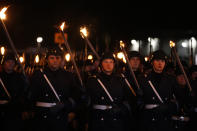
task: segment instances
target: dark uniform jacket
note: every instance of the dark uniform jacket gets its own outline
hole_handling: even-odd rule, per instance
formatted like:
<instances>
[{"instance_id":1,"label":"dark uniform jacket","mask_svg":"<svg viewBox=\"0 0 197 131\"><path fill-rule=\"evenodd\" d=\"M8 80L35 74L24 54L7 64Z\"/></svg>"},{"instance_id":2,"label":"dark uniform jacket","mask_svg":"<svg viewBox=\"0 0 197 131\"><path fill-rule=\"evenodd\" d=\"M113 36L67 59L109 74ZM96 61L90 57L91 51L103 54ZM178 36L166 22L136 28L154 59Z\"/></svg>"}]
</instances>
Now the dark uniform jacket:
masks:
<instances>
[{"instance_id":1,"label":"dark uniform jacket","mask_svg":"<svg viewBox=\"0 0 197 131\"><path fill-rule=\"evenodd\" d=\"M197 120L197 80L193 80L192 82L191 80L192 93L191 91L192 95L191 94L192 98L192 107L190 113L190 123L189 127L190 129L188 130L197 130L196 122Z\"/></svg>"},{"instance_id":2,"label":"dark uniform jacket","mask_svg":"<svg viewBox=\"0 0 197 131\"><path fill-rule=\"evenodd\" d=\"M106 131L110 130L117 131L124 131L128 129L128 119L129 113L128 108L129 110L128 104L126 104L128 94L127 94L129 90L123 79L119 76L114 74L108 75L106 75L106 74L102 72L92 77L88 80L86 88L88 93L90 97L90 111L89 130L94 131ZM100 80L108 91L114 101L114 102L111 101L102 87L98 81L97 78ZM99 109L100 106L107 106L110 108L108 109Z\"/></svg>"},{"instance_id":3,"label":"dark uniform jacket","mask_svg":"<svg viewBox=\"0 0 197 131\"><path fill-rule=\"evenodd\" d=\"M1 128L2 127L1 129L2 131L5 129L2 129L2 128L6 128L8 130L13 130L11 129L17 130L21 130L22 113L24 110L24 88L25 85L23 80L22 75L16 72L9 73L9 74L3 71L3 72L0 73L0 77L5 87L9 93L11 97L10 99L3 88L2 83L0 83L0 123L2 124Z\"/></svg>"},{"instance_id":4,"label":"dark uniform jacket","mask_svg":"<svg viewBox=\"0 0 197 131\"><path fill-rule=\"evenodd\" d=\"M174 89L176 86L176 81L170 76L166 74L162 73L159 74L153 71L146 77L142 76L139 80L140 88L141 88L143 92L143 96L139 100L144 102L139 102L139 103L143 104L140 115L140 126L141 130L154 131L164 131L169 130L167 131L173 130L173 129L171 121L171 115L176 112L177 108L176 103L173 96ZM159 100L156 94L155 94L148 81L151 81L154 87L157 91L163 101L163 103Z\"/></svg>"},{"instance_id":5,"label":"dark uniform jacket","mask_svg":"<svg viewBox=\"0 0 197 131\"><path fill-rule=\"evenodd\" d=\"M128 67L127 68L125 72L124 71L125 80L126 78L133 89L135 93L135 95L131 92L133 91L129 91L131 95L130 95L129 99L129 103L132 108L132 115L133 113L132 117L133 115L132 124L133 122L135 126L131 126L133 127L132 129L136 130L138 128L138 124L139 112L138 107L137 100L139 96L138 95L138 87L137 87L134 79L132 75L131 76L131 72ZM143 74L139 71L134 71L135 76L137 81L138 81L138 77L142 75ZM129 86L128 87L129 89Z\"/></svg>"},{"instance_id":6,"label":"dark uniform jacket","mask_svg":"<svg viewBox=\"0 0 197 131\"><path fill-rule=\"evenodd\" d=\"M50 121L47 126L49 127L47 129L55 130L53 129L66 130L64 128L67 124L67 117L68 113L72 111L75 107L78 95L77 94L77 89L75 83L74 77L71 73L61 69L56 70L58 71L52 71L47 67L42 71L44 72L42 73L40 70L35 71L31 78L30 96L30 100L32 101L33 108L35 112L35 118L40 120L44 119L45 120L50 120ZM55 90L60 99L60 102L59 102L51 88L44 77L43 74L45 74ZM56 103L55 105L51 107L46 107L51 103Z\"/></svg>"}]
</instances>

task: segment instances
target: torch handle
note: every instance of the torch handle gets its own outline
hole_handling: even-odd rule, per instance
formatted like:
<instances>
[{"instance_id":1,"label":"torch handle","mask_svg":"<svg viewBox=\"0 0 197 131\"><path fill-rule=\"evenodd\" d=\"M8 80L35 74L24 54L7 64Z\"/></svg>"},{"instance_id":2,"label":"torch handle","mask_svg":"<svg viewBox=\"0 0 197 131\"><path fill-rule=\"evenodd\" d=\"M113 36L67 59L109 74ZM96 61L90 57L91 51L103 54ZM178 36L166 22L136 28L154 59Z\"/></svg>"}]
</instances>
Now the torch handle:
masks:
<instances>
[{"instance_id":1,"label":"torch handle","mask_svg":"<svg viewBox=\"0 0 197 131\"><path fill-rule=\"evenodd\" d=\"M84 38L88 45L96 56L98 60L100 60L100 56L98 54L95 50L93 46L87 37L82 34Z\"/></svg>"},{"instance_id":2,"label":"torch handle","mask_svg":"<svg viewBox=\"0 0 197 131\"><path fill-rule=\"evenodd\" d=\"M188 87L191 93L192 89L188 79L182 64L179 57L178 57L175 47L172 47L172 49L173 51L179 66L179 67L181 70L183 74L186 81Z\"/></svg>"},{"instance_id":3,"label":"torch handle","mask_svg":"<svg viewBox=\"0 0 197 131\"><path fill-rule=\"evenodd\" d=\"M133 71L132 67L130 63L126 52L124 48L125 47L121 47L122 50L126 59L128 65L132 76L133 76L135 83L135 84L139 90L140 87L139 84Z\"/></svg>"},{"instance_id":4,"label":"torch handle","mask_svg":"<svg viewBox=\"0 0 197 131\"><path fill-rule=\"evenodd\" d=\"M64 43L67 49L68 50L71 57L71 60L73 64L75 69L80 82L81 86L84 87L83 84L82 79L79 72L75 61L72 53L69 45L64 35L64 33L61 29L61 31L64 41Z\"/></svg>"}]
</instances>

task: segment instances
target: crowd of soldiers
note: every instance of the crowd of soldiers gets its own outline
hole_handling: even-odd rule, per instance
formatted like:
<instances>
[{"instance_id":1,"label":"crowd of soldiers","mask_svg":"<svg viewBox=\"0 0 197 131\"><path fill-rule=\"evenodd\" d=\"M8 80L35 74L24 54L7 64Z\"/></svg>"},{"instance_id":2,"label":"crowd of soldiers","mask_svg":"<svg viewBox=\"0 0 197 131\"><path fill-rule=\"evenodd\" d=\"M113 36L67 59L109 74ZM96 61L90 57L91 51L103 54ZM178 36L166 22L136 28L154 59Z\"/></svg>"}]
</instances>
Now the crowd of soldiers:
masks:
<instances>
[{"instance_id":1,"label":"crowd of soldiers","mask_svg":"<svg viewBox=\"0 0 197 131\"><path fill-rule=\"evenodd\" d=\"M46 65L42 68L35 69L33 74L29 76L27 82L25 76L15 69L16 64L17 66L15 55L10 53L5 55L2 62L0 76L0 130L3 131L56 131L107 131L111 130L116 131L182 131L197 129L195 123L197 119L197 64L190 67L184 66L185 71L191 85L192 91L188 86L182 70L177 66L170 66L169 60L164 52L160 50L153 52L149 62L145 62L140 53L136 51L132 51L128 52L129 62L135 75L132 75L131 69L125 64L118 62L111 51L103 53L100 60L93 63L89 61L85 61L85 69L79 71L83 81L83 85L81 85L75 71L71 72L64 69L62 65L63 57L62 51L56 47L48 49L46 57Z\"/></svg>"}]
</instances>

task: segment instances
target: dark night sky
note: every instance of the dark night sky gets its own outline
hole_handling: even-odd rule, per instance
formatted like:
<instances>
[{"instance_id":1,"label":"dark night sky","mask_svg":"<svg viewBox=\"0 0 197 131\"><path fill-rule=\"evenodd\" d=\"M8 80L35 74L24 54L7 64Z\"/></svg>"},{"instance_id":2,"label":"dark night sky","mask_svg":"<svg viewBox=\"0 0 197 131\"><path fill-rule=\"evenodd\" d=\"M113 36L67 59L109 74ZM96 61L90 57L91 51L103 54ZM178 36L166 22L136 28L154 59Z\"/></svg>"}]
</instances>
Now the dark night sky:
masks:
<instances>
[{"instance_id":1,"label":"dark night sky","mask_svg":"<svg viewBox=\"0 0 197 131\"><path fill-rule=\"evenodd\" d=\"M90 40L94 43L97 41L100 45L104 45L104 39L106 35L110 36L111 40L110 44L112 47L115 42L121 39L127 41L133 38L140 39L146 39L150 36L155 37L177 39L177 38L195 36L197 35L197 21L195 17L195 8L171 7L166 5L160 6L155 5L147 6L141 6L140 4L128 3L100 3L98 2L90 3L82 1L82 2L69 3L66 1L57 1L57 0L53 2L41 3L37 1L25 3L13 1L9 2L2 2L1 6L4 5L9 4L10 6L7 11L8 18L5 22L12 38L17 48L21 48L20 49L35 45L37 36L41 36L44 38L43 45L48 45L53 44L54 34L57 30L56 27L60 25L62 21L66 21L69 27L66 31L68 34L68 40L71 44L73 49L74 48L80 49L84 42L81 38L79 34L79 27L82 25L87 25L91 28L90 33L91 33ZM6 43L7 41L5 34L3 31L2 26L0 26L0 42Z\"/></svg>"}]
</instances>

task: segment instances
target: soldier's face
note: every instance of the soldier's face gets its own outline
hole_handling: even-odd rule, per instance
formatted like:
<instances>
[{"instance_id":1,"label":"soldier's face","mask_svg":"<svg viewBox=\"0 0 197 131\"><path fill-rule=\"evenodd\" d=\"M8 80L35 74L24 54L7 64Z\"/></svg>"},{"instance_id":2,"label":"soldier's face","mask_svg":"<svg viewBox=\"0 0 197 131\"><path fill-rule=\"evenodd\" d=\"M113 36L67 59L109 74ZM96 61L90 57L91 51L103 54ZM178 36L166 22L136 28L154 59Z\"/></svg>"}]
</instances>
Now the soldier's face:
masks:
<instances>
[{"instance_id":1,"label":"soldier's face","mask_svg":"<svg viewBox=\"0 0 197 131\"><path fill-rule=\"evenodd\" d=\"M177 75L176 79L179 85L184 86L186 85L186 82L183 74L179 75Z\"/></svg>"},{"instance_id":2,"label":"soldier's face","mask_svg":"<svg viewBox=\"0 0 197 131\"><path fill-rule=\"evenodd\" d=\"M152 63L154 71L158 73L161 73L163 70L165 66L165 60L160 59L156 59L152 61L154 62Z\"/></svg>"},{"instance_id":3,"label":"soldier's face","mask_svg":"<svg viewBox=\"0 0 197 131\"><path fill-rule=\"evenodd\" d=\"M196 80L197 78L197 71L196 71L191 74L191 78L192 80Z\"/></svg>"},{"instance_id":4,"label":"soldier's face","mask_svg":"<svg viewBox=\"0 0 197 131\"><path fill-rule=\"evenodd\" d=\"M113 59L104 59L101 64L102 64L102 69L105 73L110 74L113 72L115 64Z\"/></svg>"},{"instance_id":5,"label":"soldier's face","mask_svg":"<svg viewBox=\"0 0 197 131\"><path fill-rule=\"evenodd\" d=\"M60 56L50 55L49 57L48 55L47 61L49 68L54 71L60 68L62 60L62 57Z\"/></svg>"},{"instance_id":6,"label":"soldier's face","mask_svg":"<svg viewBox=\"0 0 197 131\"><path fill-rule=\"evenodd\" d=\"M132 67L132 68L134 71L138 70L138 69L140 65L140 58L138 57L133 57L131 58L130 59L130 63Z\"/></svg>"},{"instance_id":7,"label":"soldier's face","mask_svg":"<svg viewBox=\"0 0 197 131\"><path fill-rule=\"evenodd\" d=\"M3 66L5 71L8 73L13 71L15 66L15 61L13 60L9 60L5 61L5 62Z\"/></svg>"}]
</instances>

